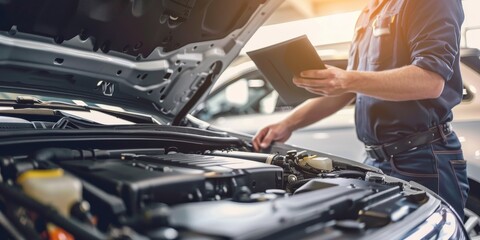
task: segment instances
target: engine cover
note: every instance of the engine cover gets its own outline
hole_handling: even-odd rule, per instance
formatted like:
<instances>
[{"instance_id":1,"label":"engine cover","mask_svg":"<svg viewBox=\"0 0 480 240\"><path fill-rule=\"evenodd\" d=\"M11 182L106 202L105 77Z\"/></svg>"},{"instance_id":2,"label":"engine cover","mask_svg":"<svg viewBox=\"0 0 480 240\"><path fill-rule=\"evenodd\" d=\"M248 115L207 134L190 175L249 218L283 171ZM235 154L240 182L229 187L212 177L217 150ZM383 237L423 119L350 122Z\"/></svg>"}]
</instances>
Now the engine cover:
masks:
<instances>
[{"instance_id":1,"label":"engine cover","mask_svg":"<svg viewBox=\"0 0 480 240\"><path fill-rule=\"evenodd\" d=\"M282 188L282 178L283 170L279 167L235 158L175 153L171 154L155 156L136 156L126 160L117 159L101 160L83 160L61 161L61 166L84 180L111 194L115 195L123 199L130 214L137 214L143 206L155 203L163 203L171 205L189 202L224 199L233 197L241 191L245 191L246 187L252 192L262 192L268 189L275 189Z\"/></svg>"}]
</instances>

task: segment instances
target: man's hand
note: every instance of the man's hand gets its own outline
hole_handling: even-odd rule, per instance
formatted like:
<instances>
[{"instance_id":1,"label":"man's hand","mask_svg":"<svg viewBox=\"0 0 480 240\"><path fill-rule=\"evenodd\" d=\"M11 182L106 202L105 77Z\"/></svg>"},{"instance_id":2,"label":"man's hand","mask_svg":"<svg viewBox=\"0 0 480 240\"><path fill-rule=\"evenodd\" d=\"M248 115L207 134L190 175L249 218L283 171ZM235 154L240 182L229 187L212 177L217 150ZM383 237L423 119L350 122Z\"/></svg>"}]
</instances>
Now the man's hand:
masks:
<instances>
[{"instance_id":1,"label":"man's hand","mask_svg":"<svg viewBox=\"0 0 480 240\"><path fill-rule=\"evenodd\" d=\"M273 141L283 142L287 141L290 137L292 133L292 132L284 123L280 122L280 123L273 124L266 127L257 132L252 141L255 151L258 152L262 149L265 149L269 147Z\"/></svg>"},{"instance_id":2,"label":"man's hand","mask_svg":"<svg viewBox=\"0 0 480 240\"><path fill-rule=\"evenodd\" d=\"M303 88L312 93L325 96L336 96L341 95L348 92L348 85L352 80L348 72L339 68L328 66L327 65L328 69L318 70L311 70L303 71L300 78L295 77L293 81L297 86Z\"/></svg>"},{"instance_id":3,"label":"man's hand","mask_svg":"<svg viewBox=\"0 0 480 240\"><path fill-rule=\"evenodd\" d=\"M273 141L284 142L289 139L293 131L305 127L326 117L334 113L348 104L355 98L355 94L346 94L339 96L326 98L322 97L309 99L295 108L286 118L276 124L272 124L258 131L254 138L252 140L253 148L258 152L269 147Z\"/></svg>"},{"instance_id":4,"label":"man's hand","mask_svg":"<svg viewBox=\"0 0 480 240\"><path fill-rule=\"evenodd\" d=\"M433 99L438 98L442 93L446 81L438 74L432 71L426 70L414 65L409 65L399 68L376 72L347 71L334 67L328 66L328 69L320 70L311 70L303 71L300 78L294 78L293 80L296 85L305 89L313 93L329 97L341 95L347 93L353 93L367 95L378 99L390 101L403 101Z\"/></svg>"}]
</instances>

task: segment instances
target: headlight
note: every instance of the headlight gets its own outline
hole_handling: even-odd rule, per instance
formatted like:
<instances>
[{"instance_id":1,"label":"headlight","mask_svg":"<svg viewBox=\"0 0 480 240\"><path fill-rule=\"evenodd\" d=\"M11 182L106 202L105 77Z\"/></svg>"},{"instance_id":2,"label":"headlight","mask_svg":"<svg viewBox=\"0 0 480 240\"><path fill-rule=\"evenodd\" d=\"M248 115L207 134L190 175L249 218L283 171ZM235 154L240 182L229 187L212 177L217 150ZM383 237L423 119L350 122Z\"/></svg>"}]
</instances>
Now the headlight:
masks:
<instances>
[{"instance_id":1,"label":"headlight","mask_svg":"<svg viewBox=\"0 0 480 240\"><path fill-rule=\"evenodd\" d=\"M457 218L455 214L445 205L441 205L431 216L427 218L425 222L416 228L409 234L404 239L411 240L427 239L448 240L457 240L468 239L467 235L464 230L461 222Z\"/></svg>"}]
</instances>

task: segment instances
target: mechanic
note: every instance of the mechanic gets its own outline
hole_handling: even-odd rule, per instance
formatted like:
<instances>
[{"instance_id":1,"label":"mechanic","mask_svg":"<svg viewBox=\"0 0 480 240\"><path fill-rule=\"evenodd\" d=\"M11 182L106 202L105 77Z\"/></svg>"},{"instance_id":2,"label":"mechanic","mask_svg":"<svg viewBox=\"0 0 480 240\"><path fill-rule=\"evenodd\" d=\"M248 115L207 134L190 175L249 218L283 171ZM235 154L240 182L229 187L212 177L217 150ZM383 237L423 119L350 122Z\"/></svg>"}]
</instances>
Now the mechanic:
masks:
<instances>
[{"instance_id":1,"label":"mechanic","mask_svg":"<svg viewBox=\"0 0 480 240\"><path fill-rule=\"evenodd\" d=\"M463 89L459 61L461 27L464 17L461 0L372 0L360 15L356 25L356 31L350 51L348 71L330 66L325 70L309 70L301 73L301 77L292 79L296 85L321 96L308 100L293 110L291 114L281 121L261 129L253 139L253 145L256 151L267 148L274 141L284 142L290 137L293 131L318 121L334 113L356 99L355 123L358 138L365 144L367 154L366 163L382 169L385 174L422 184L437 193L453 206L457 213L462 217L469 189L466 173L466 167L460 143L450 124L453 118L452 108L462 101Z\"/></svg>"}]
</instances>

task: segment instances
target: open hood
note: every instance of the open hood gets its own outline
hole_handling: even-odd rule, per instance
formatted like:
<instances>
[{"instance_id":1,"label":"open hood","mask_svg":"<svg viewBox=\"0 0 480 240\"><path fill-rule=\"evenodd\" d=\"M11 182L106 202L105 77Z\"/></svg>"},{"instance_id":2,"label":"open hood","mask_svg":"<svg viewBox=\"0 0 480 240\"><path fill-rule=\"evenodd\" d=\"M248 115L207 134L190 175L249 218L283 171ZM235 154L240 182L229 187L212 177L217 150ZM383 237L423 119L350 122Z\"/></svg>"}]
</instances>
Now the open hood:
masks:
<instances>
[{"instance_id":1,"label":"open hood","mask_svg":"<svg viewBox=\"0 0 480 240\"><path fill-rule=\"evenodd\" d=\"M0 6L0 91L36 95L44 95L91 101L97 103L109 104L162 117L164 124L178 124L212 85L220 74L238 54L247 41L280 4L283 0L76 0L2 0Z\"/></svg>"}]
</instances>

